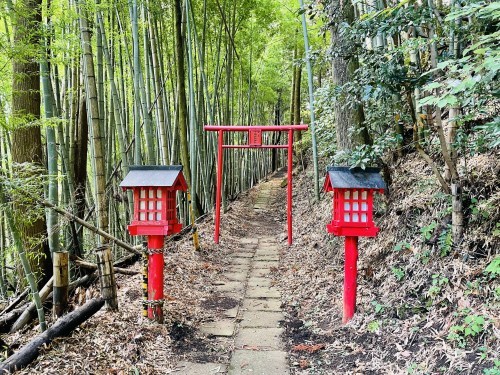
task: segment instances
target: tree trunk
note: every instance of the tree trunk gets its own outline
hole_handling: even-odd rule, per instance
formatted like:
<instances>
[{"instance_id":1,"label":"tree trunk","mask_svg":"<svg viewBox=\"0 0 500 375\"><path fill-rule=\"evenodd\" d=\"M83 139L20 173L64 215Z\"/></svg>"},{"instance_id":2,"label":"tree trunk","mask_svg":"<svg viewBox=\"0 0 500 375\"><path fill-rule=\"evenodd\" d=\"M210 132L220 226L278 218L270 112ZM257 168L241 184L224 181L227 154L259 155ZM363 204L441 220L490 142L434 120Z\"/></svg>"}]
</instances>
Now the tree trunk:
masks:
<instances>
[{"instance_id":1,"label":"tree trunk","mask_svg":"<svg viewBox=\"0 0 500 375\"><path fill-rule=\"evenodd\" d=\"M42 167L43 163L40 123L40 80L39 65L37 61L37 48L40 44L41 10L41 0L19 0L14 6L18 9L13 12L14 32L14 42L17 46L20 55L16 54L13 61L12 102L12 119L15 129L12 133L12 163L34 163ZM47 241L41 241L37 239L47 237L45 218L41 217L31 222L16 222L16 227L20 230L23 241L23 247L32 249L31 266L36 278L40 278L43 275L50 277L52 272L50 252ZM22 212L31 208L17 203L18 217L23 217Z\"/></svg>"},{"instance_id":2,"label":"tree trunk","mask_svg":"<svg viewBox=\"0 0 500 375\"><path fill-rule=\"evenodd\" d=\"M76 129L75 132L76 136L73 145L73 164L75 189L74 193L75 211L75 215L79 218L83 220L85 216L86 202L87 164L88 138L88 122L86 106L86 102L84 97L82 94L79 105L78 120L75 124ZM80 245L83 239L83 235L81 232L80 235L75 238L75 242L73 245L73 253L79 256L82 256L82 249Z\"/></svg>"},{"instance_id":3,"label":"tree trunk","mask_svg":"<svg viewBox=\"0 0 500 375\"><path fill-rule=\"evenodd\" d=\"M312 143L313 158L314 178L314 183L315 197L318 202L320 198L319 181L318 162L317 147L315 125L314 100L313 77L310 54L309 43L305 14L304 9L304 4L303 0L299 0L300 5L302 11L301 20L303 31L304 43L306 58L306 64L308 76L309 99L310 103L310 116L311 120L310 127Z\"/></svg>"},{"instance_id":4,"label":"tree trunk","mask_svg":"<svg viewBox=\"0 0 500 375\"><path fill-rule=\"evenodd\" d=\"M302 69L302 65L297 65L295 68L294 86L293 105L293 119L292 124L300 124L301 122L300 114L301 104L300 106L301 100L301 85ZM298 131L294 133L296 133L296 141L300 141L302 138L302 132Z\"/></svg>"},{"instance_id":5,"label":"tree trunk","mask_svg":"<svg viewBox=\"0 0 500 375\"><path fill-rule=\"evenodd\" d=\"M358 106L351 107L344 96L339 96L335 102L334 106L337 146L339 150L351 150L358 144L363 143L367 143L368 138L367 133L362 133L360 141L351 134L352 129L357 129L361 127L364 119L364 115L361 108ZM341 5L340 11L332 4L330 14L331 21L335 21L335 25L331 32L331 41L333 46L342 46L347 43L339 27L340 21L351 23L354 21L354 8L351 2L346 2ZM341 87L350 81L350 79L356 68L357 62L357 57L353 56L344 56L340 55L334 57L332 66L333 76L333 82L337 87ZM334 14L337 10L341 14Z\"/></svg>"}]
</instances>

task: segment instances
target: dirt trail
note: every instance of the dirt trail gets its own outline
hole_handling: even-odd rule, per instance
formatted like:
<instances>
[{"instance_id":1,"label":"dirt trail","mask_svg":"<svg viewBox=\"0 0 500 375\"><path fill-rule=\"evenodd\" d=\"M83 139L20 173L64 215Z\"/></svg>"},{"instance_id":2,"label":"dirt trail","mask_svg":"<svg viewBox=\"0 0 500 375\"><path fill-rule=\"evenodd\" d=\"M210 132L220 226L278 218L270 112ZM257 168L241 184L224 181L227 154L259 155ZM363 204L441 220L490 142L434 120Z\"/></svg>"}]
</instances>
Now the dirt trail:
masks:
<instances>
[{"instance_id":1,"label":"dirt trail","mask_svg":"<svg viewBox=\"0 0 500 375\"><path fill-rule=\"evenodd\" d=\"M233 349L227 362L198 363L191 361L179 362L175 373L189 375L225 373L229 375L252 374L267 374L284 375L289 374L287 353L284 351L285 345L282 341L283 330L280 326L284 319L281 309L281 294L273 285L271 274L279 265L279 246L277 234L281 234L282 228L277 222L272 204L277 198L282 178L281 174L277 174L270 180L260 185L253 203L253 209L247 213L245 226L249 231L236 241L238 250L228 256L228 263L222 274L222 281L216 286L218 300L212 299L211 303L227 307L220 319L205 323L200 328L201 332L216 340L226 343L228 339L232 341ZM251 203L250 198L246 203Z\"/></svg>"}]
</instances>

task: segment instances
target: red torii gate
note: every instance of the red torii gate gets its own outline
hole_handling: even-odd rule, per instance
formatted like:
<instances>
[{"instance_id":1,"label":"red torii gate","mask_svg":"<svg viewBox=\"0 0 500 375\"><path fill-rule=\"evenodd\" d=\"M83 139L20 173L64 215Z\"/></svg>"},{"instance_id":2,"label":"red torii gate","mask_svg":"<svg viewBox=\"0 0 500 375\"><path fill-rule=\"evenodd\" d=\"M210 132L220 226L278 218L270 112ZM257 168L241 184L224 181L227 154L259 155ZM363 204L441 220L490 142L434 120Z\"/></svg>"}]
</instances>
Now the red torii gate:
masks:
<instances>
[{"instance_id":1,"label":"red torii gate","mask_svg":"<svg viewBox=\"0 0 500 375\"><path fill-rule=\"evenodd\" d=\"M266 149L279 148L288 148L287 199L287 215L288 237L288 244L292 245L292 175L293 135L294 131L303 131L308 130L308 125L290 125L268 126L224 126L206 125L204 128L205 131L217 131L218 135L217 172L216 197L216 210L215 227L214 242L219 244L220 222L220 214L223 165L223 149L250 148ZM288 131L288 144L282 145L272 145L262 144L262 132L266 132L277 131ZM223 145L223 135L224 131L229 131L248 132L248 145Z\"/></svg>"}]
</instances>

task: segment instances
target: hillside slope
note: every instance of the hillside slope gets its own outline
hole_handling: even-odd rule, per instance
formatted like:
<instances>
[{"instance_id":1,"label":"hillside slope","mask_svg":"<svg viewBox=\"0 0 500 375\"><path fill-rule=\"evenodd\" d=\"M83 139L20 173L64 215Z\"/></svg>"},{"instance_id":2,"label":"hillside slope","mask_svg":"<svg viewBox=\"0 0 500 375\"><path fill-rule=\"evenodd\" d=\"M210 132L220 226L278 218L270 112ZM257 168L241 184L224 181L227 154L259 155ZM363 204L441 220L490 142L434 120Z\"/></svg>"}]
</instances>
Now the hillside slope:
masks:
<instances>
[{"instance_id":1,"label":"hillside slope","mask_svg":"<svg viewBox=\"0 0 500 375\"><path fill-rule=\"evenodd\" d=\"M500 252L499 220L500 216L500 161L497 154L483 155L467 160L470 173L465 189L466 225L464 241L456 248L451 247L447 197L440 192L430 169L422 160L410 155L391 170L392 183L386 196L377 201L376 221L382 230L376 239L361 239L359 243L357 314L349 324L342 326L343 241L326 233L325 224L331 220L331 196L327 196L317 205L312 204L309 171L300 177L295 194L295 245L285 253L277 280L283 289L288 312L287 327L290 348L296 374L438 374L480 374L495 366L494 359L499 358L500 292L497 267L497 279L483 273L486 267ZM323 351L309 348L311 353L299 344L325 344ZM498 363L496 369L484 372L497 375L500 368Z\"/></svg>"}]
</instances>

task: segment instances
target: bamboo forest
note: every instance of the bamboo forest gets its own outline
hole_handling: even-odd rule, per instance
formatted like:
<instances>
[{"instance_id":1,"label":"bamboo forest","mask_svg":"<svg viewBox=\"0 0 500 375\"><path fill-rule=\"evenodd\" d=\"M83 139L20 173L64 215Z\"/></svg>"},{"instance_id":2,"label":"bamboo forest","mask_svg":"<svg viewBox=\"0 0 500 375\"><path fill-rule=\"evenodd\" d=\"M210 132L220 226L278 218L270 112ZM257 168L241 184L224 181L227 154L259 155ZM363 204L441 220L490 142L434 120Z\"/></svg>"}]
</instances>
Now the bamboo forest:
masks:
<instances>
[{"instance_id":1,"label":"bamboo forest","mask_svg":"<svg viewBox=\"0 0 500 375\"><path fill-rule=\"evenodd\" d=\"M0 374L182 374L186 375L443 374L500 375L500 1L489 0L0 0Z\"/></svg>"}]
</instances>

